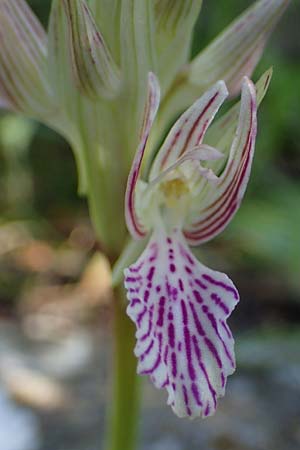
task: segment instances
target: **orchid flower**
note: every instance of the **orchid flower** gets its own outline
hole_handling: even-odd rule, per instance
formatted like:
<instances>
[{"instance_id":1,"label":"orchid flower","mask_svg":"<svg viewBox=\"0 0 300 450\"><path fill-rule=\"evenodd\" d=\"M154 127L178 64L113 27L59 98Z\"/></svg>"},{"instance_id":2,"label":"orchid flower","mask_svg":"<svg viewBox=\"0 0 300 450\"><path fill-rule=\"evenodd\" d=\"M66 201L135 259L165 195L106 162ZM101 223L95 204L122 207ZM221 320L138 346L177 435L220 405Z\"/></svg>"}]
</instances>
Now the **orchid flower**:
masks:
<instances>
[{"instance_id":1,"label":"orchid flower","mask_svg":"<svg viewBox=\"0 0 300 450\"><path fill-rule=\"evenodd\" d=\"M146 181L142 180L140 174L143 156L159 104L160 90L155 74L149 73L148 96L139 146L129 175L126 194L126 222L131 235L138 239L150 234L149 242L138 260L125 270L125 285L130 302L127 311L137 328L135 354L138 358L138 372L149 376L155 386L159 388L166 387L168 394L168 402L178 416L205 417L215 413L218 397L223 396L227 377L235 370L234 339L226 321L240 299L238 291L230 279L223 273L212 270L199 262L189 248L207 241L217 235L227 226L239 207L249 178L254 151L257 128L257 107L255 86L247 77L243 79L240 110L237 127L227 160L222 161L223 169L217 175L205 164L222 158L220 151L203 142L206 131L228 94L224 81L219 81L182 114L172 128L154 160Z\"/></svg>"}]
</instances>

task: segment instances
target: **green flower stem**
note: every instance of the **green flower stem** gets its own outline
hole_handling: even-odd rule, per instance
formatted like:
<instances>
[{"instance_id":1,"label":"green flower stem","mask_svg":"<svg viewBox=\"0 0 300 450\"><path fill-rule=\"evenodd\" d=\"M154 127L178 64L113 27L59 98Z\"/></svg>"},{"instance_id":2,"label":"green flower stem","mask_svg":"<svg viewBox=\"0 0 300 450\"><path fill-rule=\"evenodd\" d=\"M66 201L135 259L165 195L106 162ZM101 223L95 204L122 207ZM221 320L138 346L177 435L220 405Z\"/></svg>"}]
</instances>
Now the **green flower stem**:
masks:
<instances>
[{"instance_id":1,"label":"green flower stem","mask_svg":"<svg viewBox=\"0 0 300 450\"><path fill-rule=\"evenodd\" d=\"M126 314L124 300L124 292L121 288L115 289L114 314L114 334L115 338L114 357L114 370L113 374L114 382L113 389L112 408L110 414L110 426L108 440L105 450L134 450L136 446L137 431L139 407L139 382L136 371L137 362L133 352L135 341L135 335L134 325Z\"/></svg>"},{"instance_id":2,"label":"green flower stem","mask_svg":"<svg viewBox=\"0 0 300 450\"><path fill-rule=\"evenodd\" d=\"M99 147L89 135L83 117L79 124L81 142L77 145L76 156L76 162L80 165L78 169L80 185L85 184L85 192L88 202L90 215L97 237L105 251L105 253L110 255L113 260L117 258L124 245L126 237L126 229L124 217L124 197L126 177L124 175L124 171L121 158L117 159L113 159L114 147L109 147L113 157L107 159L105 169L101 164L99 156Z\"/></svg>"}]
</instances>

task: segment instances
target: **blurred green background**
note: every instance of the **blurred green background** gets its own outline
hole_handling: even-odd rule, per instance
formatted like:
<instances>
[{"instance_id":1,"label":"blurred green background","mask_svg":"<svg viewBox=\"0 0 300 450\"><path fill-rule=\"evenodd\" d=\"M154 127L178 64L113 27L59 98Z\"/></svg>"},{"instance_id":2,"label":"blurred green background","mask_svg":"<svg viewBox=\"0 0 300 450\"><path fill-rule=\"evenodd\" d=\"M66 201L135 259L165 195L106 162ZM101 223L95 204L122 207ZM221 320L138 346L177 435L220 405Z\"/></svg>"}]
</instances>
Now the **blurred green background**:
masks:
<instances>
[{"instance_id":1,"label":"blurred green background","mask_svg":"<svg viewBox=\"0 0 300 450\"><path fill-rule=\"evenodd\" d=\"M253 76L254 81L271 65L275 70L267 96L259 110L259 130L252 176L241 209L226 231L212 242L198 249L202 260L212 267L229 273L239 288L242 300L234 314L231 323L238 337L237 347L238 361L242 374L250 372L249 377L238 379L233 390L233 398L247 399L233 408L229 401L224 410L235 421L237 413L257 401L254 417L258 410L268 415L273 403L283 408L283 413L269 423L265 416L259 420L266 421L262 431L252 416L237 426L246 433L258 435L286 420L281 442L275 432L270 431L271 440L254 440L253 435L240 442L226 421L223 416L203 429L204 436L214 436L214 443L205 440L202 448L226 450L295 449L300 447L300 410L289 405L297 400L300 405L300 353L299 349L300 297L300 11L299 2L293 2L277 27ZM110 316L109 302L102 298L109 295L105 280L108 275L89 222L86 201L77 197L77 176L72 152L62 138L42 125L2 111L0 117L0 336L18 336L18 342L0 348L0 357L24 345L32 358L37 357L35 345L32 356L32 341L44 344L49 340L60 346L68 334L93 333L92 342L99 341L99 330ZM65 412L58 416L65 425L51 444L49 430L60 429L53 416L45 413L42 405L32 405L22 392L22 402L40 411L39 418L45 438L36 438L37 446L27 449L58 450L94 450L93 442L76 446L88 428L90 442L98 441L97 428L104 420L98 404L103 404L103 396L94 403L93 397L98 391L98 377L104 377L109 385L109 377L102 373L106 349L96 350L81 376L71 371L72 385L79 396L87 397L94 406L88 406L91 415L89 424ZM191 426L183 424L180 436L172 442L177 421L168 412L165 420L158 424L153 417L153 410L165 415L166 408L160 398L159 408L151 403L152 388L147 386L149 409L144 413L150 425L144 427L145 449L161 450L198 448ZM243 0L227 0L220 2L205 2L196 27L192 53L196 53L252 2ZM261 393L269 383L268 374L281 373L293 373L287 377L294 386L274 384L274 389L285 389L290 397L274 397L274 392L266 390L265 405L259 404ZM49 14L50 0L31 0L30 4L45 25ZM151 442L151 427L158 427L165 441L160 445L147 447L147 439ZM221 430L217 435L210 434L214 425ZM101 338L110 345L109 331ZM7 390L18 396L11 386L4 383ZM78 348L73 358L78 358ZM49 303L53 308L49 314Z\"/></svg>"}]
</instances>

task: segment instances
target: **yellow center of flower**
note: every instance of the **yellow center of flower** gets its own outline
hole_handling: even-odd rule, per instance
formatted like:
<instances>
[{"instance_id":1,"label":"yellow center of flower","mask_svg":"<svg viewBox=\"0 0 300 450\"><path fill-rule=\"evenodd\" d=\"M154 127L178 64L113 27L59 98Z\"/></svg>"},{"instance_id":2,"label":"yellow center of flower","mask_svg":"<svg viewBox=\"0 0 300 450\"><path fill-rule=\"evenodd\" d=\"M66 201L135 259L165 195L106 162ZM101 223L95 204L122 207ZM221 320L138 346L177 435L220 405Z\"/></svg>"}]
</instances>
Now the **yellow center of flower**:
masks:
<instances>
[{"instance_id":1,"label":"yellow center of flower","mask_svg":"<svg viewBox=\"0 0 300 450\"><path fill-rule=\"evenodd\" d=\"M175 178L164 182L160 185L160 189L164 196L164 199L167 206L171 208L176 206L178 203L178 201L182 199L185 195L189 193L189 189L187 185L182 178Z\"/></svg>"}]
</instances>

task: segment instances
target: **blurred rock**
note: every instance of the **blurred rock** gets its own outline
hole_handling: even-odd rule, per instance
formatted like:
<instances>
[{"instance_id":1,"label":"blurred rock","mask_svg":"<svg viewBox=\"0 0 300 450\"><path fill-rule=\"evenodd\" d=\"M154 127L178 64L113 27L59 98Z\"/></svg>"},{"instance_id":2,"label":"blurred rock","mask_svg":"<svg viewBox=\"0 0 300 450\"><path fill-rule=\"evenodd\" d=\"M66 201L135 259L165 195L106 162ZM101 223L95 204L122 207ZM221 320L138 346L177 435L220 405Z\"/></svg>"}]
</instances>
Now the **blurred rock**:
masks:
<instances>
[{"instance_id":1,"label":"blurred rock","mask_svg":"<svg viewBox=\"0 0 300 450\"><path fill-rule=\"evenodd\" d=\"M78 288L81 292L85 294L90 305L109 304L112 299L113 294L111 284L111 272L109 263L106 257L102 253L96 252L90 260L87 265L82 275Z\"/></svg>"},{"instance_id":2,"label":"blurred rock","mask_svg":"<svg viewBox=\"0 0 300 450\"><path fill-rule=\"evenodd\" d=\"M52 269L55 257L55 253L51 246L45 242L36 240L32 240L25 245L20 248L15 252L14 257L17 265L24 270L35 272L46 272Z\"/></svg>"},{"instance_id":3,"label":"blurred rock","mask_svg":"<svg viewBox=\"0 0 300 450\"><path fill-rule=\"evenodd\" d=\"M31 235L25 223L19 222L9 222L0 226L0 256L2 256L9 252L10 252L31 241Z\"/></svg>"},{"instance_id":4,"label":"blurred rock","mask_svg":"<svg viewBox=\"0 0 300 450\"><path fill-rule=\"evenodd\" d=\"M99 309L108 306L112 300L111 273L109 263L103 254L96 252L87 263L78 282L59 284L53 284L50 279L46 278L24 287L18 306L18 311L23 323L24 329L28 336L32 339L50 339L65 336L77 326L98 317Z\"/></svg>"},{"instance_id":5,"label":"blurred rock","mask_svg":"<svg viewBox=\"0 0 300 450\"><path fill-rule=\"evenodd\" d=\"M0 440L1 450L35 450L40 449L41 439L38 420L34 414L29 411L17 406L12 402L4 391L0 387Z\"/></svg>"},{"instance_id":6,"label":"blurred rock","mask_svg":"<svg viewBox=\"0 0 300 450\"><path fill-rule=\"evenodd\" d=\"M290 330L282 329L278 328L277 330L267 329L263 332L250 333L240 336L236 341L237 365L253 369L271 369L283 367L287 364L289 365L300 364L299 340L300 336L299 330L290 328Z\"/></svg>"},{"instance_id":7,"label":"blurred rock","mask_svg":"<svg viewBox=\"0 0 300 450\"><path fill-rule=\"evenodd\" d=\"M289 387L287 388L294 389L299 395L300 393L300 364L291 364L284 367L281 367L272 374L272 381L274 381L281 385L284 388Z\"/></svg>"},{"instance_id":8,"label":"blurred rock","mask_svg":"<svg viewBox=\"0 0 300 450\"><path fill-rule=\"evenodd\" d=\"M86 251L90 251L93 247L94 246L96 241L95 239L95 235L90 223L86 223L82 222L84 223L77 224L71 232L68 241L70 245L76 248L79 248Z\"/></svg>"},{"instance_id":9,"label":"blurred rock","mask_svg":"<svg viewBox=\"0 0 300 450\"><path fill-rule=\"evenodd\" d=\"M40 369L54 376L61 378L76 376L83 373L90 366L93 354L93 344L92 337L89 333L82 329L76 329L65 338L52 343L52 345L42 346L36 356Z\"/></svg>"},{"instance_id":10,"label":"blurred rock","mask_svg":"<svg viewBox=\"0 0 300 450\"><path fill-rule=\"evenodd\" d=\"M182 443L173 437L169 436L167 437L160 438L154 439L154 440L150 445L146 445L143 450L182 450Z\"/></svg>"},{"instance_id":11,"label":"blurred rock","mask_svg":"<svg viewBox=\"0 0 300 450\"><path fill-rule=\"evenodd\" d=\"M35 370L20 366L20 362L15 361L10 358L1 359L0 366L0 378L6 389L14 400L19 403L29 407L49 412L64 408L68 403L70 399L66 391L60 383L41 373L40 373Z\"/></svg>"},{"instance_id":12,"label":"blurred rock","mask_svg":"<svg viewBox=\"0 0 300 450\"><path fill-rule=\"evenodd\" d=\"M67 245L63 245L56 251L55 260L52 269L53 273L58 275L61 277L65 277L69 278L76 279L80 276L82 269L86 261L86 254L79 249L70 247Z\"/></svg>"}]
</instances>

